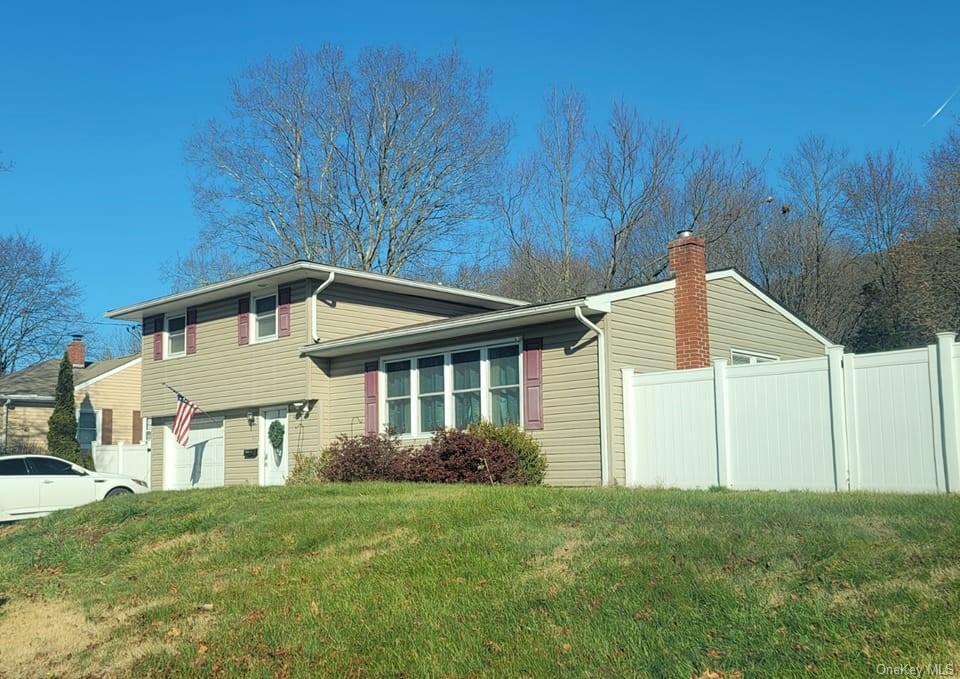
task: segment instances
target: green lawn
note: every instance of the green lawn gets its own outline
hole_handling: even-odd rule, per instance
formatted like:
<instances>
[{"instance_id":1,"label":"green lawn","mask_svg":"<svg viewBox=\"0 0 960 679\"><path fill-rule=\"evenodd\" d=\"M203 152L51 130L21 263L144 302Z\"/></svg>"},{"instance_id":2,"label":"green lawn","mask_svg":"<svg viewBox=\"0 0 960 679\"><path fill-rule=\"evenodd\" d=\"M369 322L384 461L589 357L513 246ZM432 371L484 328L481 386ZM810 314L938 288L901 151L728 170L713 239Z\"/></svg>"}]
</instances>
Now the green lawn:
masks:
<instances>
[{"instance_id":1,"label":"green lawn","mask_svg":"<svg viewBox=\"0 0 960 679\"><path fill-rule=\"evenodd\" d=\"M190 491L121 498L0 531L0 674L75 676L530 676L783 677L794 676L875 676L875 665L954 663L960 674L960 497L837 495L360 484Z\"/></svg>"}]
</instances>

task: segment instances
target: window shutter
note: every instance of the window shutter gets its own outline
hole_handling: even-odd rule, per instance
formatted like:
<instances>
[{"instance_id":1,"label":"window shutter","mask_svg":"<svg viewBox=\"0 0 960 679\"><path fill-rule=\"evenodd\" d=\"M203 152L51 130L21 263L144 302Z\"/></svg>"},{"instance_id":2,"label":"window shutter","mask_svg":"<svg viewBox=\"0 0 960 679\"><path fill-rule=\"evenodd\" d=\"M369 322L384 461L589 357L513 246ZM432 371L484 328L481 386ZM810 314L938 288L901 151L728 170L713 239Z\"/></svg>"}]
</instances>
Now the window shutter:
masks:
<instances>
[{"instance_id":1,"label":"window shutter","mask_svg":"<svg viewBox=\"0 0 960 679\"><path fill-rule=\"evenodd\" d=\"M141 411L134 410L132 413L132 429L131 442L135 444L143 442L143 431L142 427L143 423L141 413Z\"/></svg>"},{"instance_id":2,"label":"window shutter","mask_svg":"<svg viewBox=\"0 0 960 679\"><path fill-rule=\"evenodd\" d=\"M524 428L528 430L542 430L544 426L543 407L542 362L543 342L542 338L532 338L524 341Z\"/></svg>"},{"instance_id":3,"label":"window shutter","mask_svg":"<svg viewBox=\"0 0 960 679\"><path fill-rule=\"evenodd\" d=\"M238 312L237 319L238 341L238 345L245 345L249 344L249 323L250 301L249 297L243 297L238 300Z\"/></svg>"},{"instance_id":4,"label":"window shutter","mask_svg":"<svg viewBox=\"0 0 960 679\"><path fill-rule=\"evenodd\" d=\"M101 420L100 443L104 445L111 445L113 442L112 430L113 424L112 420L113 416L112 409L106 408L101 409Z\"/></svg>"},{"instance_id":5,"label":"window shutter","mask_svg":"<svg viewBox=\"0 0 960 679\"><path fill-rule=\"evenodd\" d=\"M277 312L278 318L278 337L285 337L290 336L290 313L291 291L291 287L283 287L278 289L278 308Z\"/></svg>"},{"instance_id":6,"label":"window shutter","mask_svg":"<svg viewBox=\"0 0 960 679\"><path fill-rule=\"evenodd\" d=\"M186 314L186 354L195 354L197 347L197 307L188 307Z\"/></svg>"},{"instance_id":7,"label":"window shutter","mask_svg":"<svg viewBox=\"0 0 960 679\"><path fill-rule=\"evenodd\" d=\"M153 360L162 360L163 356L163 336L164 316L160 315L153 318Z\"/></svg>"},{"instance_id":8,"label":"window shutter","mask_svg":"<svg viewBox=\"0 0 960 679\"><path fill-rule=\"evenodd\" d=\"M364 414L365 434L372 435L377 434L379 430L378 415L378 401L379 367L377 361L365 363L364 382Z\"/></svg>"}]
</instances>

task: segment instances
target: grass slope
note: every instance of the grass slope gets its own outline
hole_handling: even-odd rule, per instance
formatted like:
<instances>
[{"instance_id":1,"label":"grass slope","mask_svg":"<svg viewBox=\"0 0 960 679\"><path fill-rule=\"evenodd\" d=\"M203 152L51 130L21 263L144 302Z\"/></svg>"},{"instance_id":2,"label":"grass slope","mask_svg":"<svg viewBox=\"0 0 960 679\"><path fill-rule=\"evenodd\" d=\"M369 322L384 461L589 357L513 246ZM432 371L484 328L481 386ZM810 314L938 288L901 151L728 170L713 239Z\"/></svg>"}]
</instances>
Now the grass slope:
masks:
<instances>
[{"instance_id":1,"label":"grass slope","mask_svg":"<svg viewBox=\"0 0 960 679\"><path fill-rule=\"evenodd\" d=\"M954 663L960 668L960 499L955 497L600 490L364 484L279 488L241 488L154 494L93 505L0 531L0 675L279 676L729 676L874 675L876 664Z\"/></svg>"}]
</instances>

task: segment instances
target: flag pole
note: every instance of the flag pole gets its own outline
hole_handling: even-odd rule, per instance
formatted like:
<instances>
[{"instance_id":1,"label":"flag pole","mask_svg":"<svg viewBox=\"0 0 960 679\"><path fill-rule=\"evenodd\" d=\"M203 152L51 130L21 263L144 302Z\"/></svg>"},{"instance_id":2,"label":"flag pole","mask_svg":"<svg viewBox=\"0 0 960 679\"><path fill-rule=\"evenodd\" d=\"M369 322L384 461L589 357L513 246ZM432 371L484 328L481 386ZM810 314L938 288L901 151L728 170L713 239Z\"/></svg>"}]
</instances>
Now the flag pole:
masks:
<instances>
[{"instance_id":1,"label":"flag pole","mask_svg":"<svg viewBox=\"0 0 960 679\"><path fill-rule=\"evenodd\" d=\"M197 411L204 415L211 423L216 425L217 421L208 413L192 401L189 402L195 407ZM182 393L164 382L162 385L178 396L182 396Z\"/></svg>"}]
</instances>

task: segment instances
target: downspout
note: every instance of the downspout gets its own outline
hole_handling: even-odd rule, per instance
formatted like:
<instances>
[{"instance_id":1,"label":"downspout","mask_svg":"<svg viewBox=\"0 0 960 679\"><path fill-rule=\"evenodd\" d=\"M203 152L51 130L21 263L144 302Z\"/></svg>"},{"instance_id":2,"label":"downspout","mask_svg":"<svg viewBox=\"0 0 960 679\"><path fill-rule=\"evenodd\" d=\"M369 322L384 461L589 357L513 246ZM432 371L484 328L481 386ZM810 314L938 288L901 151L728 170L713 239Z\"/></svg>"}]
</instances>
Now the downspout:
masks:
<instances>
[{"instance_id":1,"label":"downspout","mask_svg":"<svg viewBox=\"0 0 960 679\"><path fill-rule=\"evenodd\" d=\"M609 435L607 417L609 402L609 395L607 385L606 354L605 336L602 330L595 324L585 317L580 306L574 308L576 317L583 325L596 334L598 342L597 346L598 352L598 380L600 395L600 441L601 463L601 485L609 485L611 481L610 464L608 455L609 447Z\"/></svg>"},{"instance_id":2,"label":"downspout","mask_svg":"<svg viewBox=\"0 0 960 679\"><path fill-rule=\"evenodd\" d=\"M317 287L312 296L311 315L311 338L314 343L319 342L317 323L317 298L321 292L334 282L335 276L335 272L331 271L326 280Z\"/></svg>"}]
</instances>

